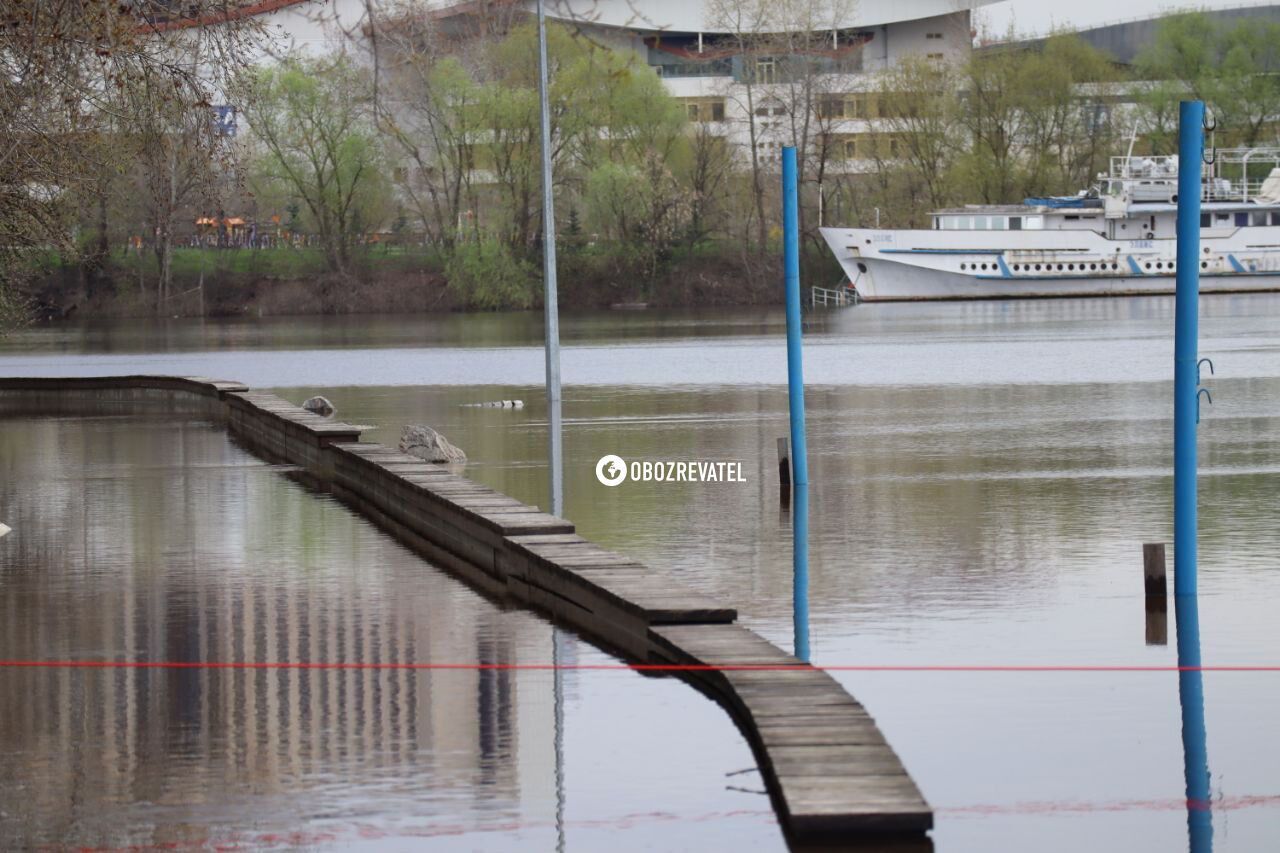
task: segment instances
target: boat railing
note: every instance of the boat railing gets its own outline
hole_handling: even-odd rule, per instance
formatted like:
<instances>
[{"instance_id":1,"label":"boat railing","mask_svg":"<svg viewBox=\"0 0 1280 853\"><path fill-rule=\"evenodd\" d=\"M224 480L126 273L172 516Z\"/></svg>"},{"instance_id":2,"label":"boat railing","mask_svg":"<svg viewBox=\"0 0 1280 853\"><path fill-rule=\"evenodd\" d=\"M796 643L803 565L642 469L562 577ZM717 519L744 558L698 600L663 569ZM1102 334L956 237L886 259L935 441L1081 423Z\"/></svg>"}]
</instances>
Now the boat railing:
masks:
<instances>
[{"instance_id":1,"label":"boat railing","mask_svg":"<svg viewBox=\"0 0 1280 853\"><path fill-rule=\"evenodd\" d=\"M842 286L835 289L818 287L811 287L811 306L815 308L820 307L843 307L856 304L858 300L857 291L846 283Z\"/></svg>"},{"instance_id":2,"label":"boat railing","mask_svg":"<svg viewBox=\"0 0 1280 853\"><path fill-rule=\"evenodd\" d=\"M1238 202L1256 199L1273 170L1280 169L1280 146L1268 147L1219 148L1212 151L1210 161L1202 165L1202 201ZM1172 190L1176 189L1178 162L1177 155L1128 155L1111 157L1108 179L1113 182L1128 182L1150 187L1166 185Z\"/></svg>"}]
</instances>

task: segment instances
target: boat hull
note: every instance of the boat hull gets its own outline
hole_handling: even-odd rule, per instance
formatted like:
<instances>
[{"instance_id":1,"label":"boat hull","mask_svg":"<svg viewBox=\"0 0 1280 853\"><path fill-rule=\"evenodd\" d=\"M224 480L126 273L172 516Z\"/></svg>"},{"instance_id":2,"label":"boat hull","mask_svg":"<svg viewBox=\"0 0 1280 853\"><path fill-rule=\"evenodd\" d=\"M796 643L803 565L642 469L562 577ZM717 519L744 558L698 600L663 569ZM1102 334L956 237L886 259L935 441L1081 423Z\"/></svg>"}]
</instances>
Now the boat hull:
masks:
<instances>
[{"instance_id":1,"label":"boat hull","mask_svg":"<svg viewBox=\"0 0 1280 853\"><path fill-rule=\"evenodd\" d=\"M978 236L986 243L963 247L941 244L947 232L925 231L882 231L866 229L823 229L823 234L862 302L1084 297L1173 294L1177 286L1173 264L1177 244L1170 240L1112 241L1093 233L1043 231L1022 246L998 243L997 232ZM1200 273L1201 293L1224 293L1280 291L1280 252L1206 241L1206 254Z\"/></svg>"}]
</instances>

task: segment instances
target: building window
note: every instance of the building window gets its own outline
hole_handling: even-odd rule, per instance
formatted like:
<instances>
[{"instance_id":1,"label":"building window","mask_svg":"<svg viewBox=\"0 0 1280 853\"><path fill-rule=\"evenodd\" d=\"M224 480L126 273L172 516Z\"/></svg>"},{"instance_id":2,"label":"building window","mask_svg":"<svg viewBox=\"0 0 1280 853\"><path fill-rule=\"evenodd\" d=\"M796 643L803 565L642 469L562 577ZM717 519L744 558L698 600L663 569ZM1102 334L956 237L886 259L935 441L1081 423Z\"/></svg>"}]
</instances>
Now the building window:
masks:
<instances>
[{"instance_id":1,"label":"building window","mask_svg":"<svg viewBox=\"0 0 1280 853\"><path fill-rule=\"evenodd\" d=\"M931 32L926 35L927 40L939 40L943 38L943 33L937 32Z\"/></svg>"},{"instance_id":2,"label":"building window","mask_svg":"<svg viewBox=\"0 0 1280 853\"><path fill-rule=\"evenodd\" d=\"M723 122L725 118L725 104L723 99L705 98L684 100L688 119L694 122Z\"/></svg>"},{"instance_id":3,"label":"building window","mask_svg":"<svg viewBox=\"0 0 1280 853\"><path fill-rule=\"evenodd\" d=\"M819 118L826 119L837 119L845 117L845 100L841 96L835 95L824 95L819 98L817 109L817 114Z\"/></svg>"},{"instance_id":4,"label":"building window","mask_svg":"<svg viewBox=\"0 0 1280 853\"><path fill-rule=\"evenodd\" d=\"M775 59L771 58L761 58L756 60L755 69L756 82L764 84L772 84L776 82L777 76L777 64Z\"/></svg>"},{"instance_id":5,"label":"building window","mask_svg":"<svg viewBox=\"0 0 1280 853\"><path fill-rule=\"evenodd\" d=\"M945 58L943 53L929 53L925 55L927 59L933 61L941 61Z\"/></svg>"},{"instance_id":6,"label":"building window","mask_svg":"<svg viewBox=\"0 0 1280 853\"><path fill-rule=\"evenodd\" d=\"M762 102L754 109L754 114L759 117L778 116L782 116L786 115L786 106L781 102L772 99L766 102Z\"/></svg>"}]
</instances>

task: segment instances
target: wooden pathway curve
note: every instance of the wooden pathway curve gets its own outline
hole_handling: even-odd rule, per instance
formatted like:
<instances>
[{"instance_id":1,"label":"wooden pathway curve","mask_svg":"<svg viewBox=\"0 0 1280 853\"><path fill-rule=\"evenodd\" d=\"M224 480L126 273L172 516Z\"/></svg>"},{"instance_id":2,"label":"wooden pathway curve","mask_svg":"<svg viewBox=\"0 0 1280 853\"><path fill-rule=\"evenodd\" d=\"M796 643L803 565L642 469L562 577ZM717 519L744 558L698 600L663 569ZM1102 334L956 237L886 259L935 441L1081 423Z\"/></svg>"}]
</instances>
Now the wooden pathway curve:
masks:
<instances>
[{"instance_id":1,"label":"wooden pathway curve","mask_svg":"<svg viewBox=\"0 0 1280 853\"><path fill-rule=\"evenodd\" d=\"M867 711L827 673L803 663L736 622L737 610L709 599L672 576L579 537L572 524L459 475L396 450L359 441L360 428L322 418L271 394L250 391L243 384L194 378L134 376L81 379L0 379L0 413L13 406L137 408L152 406L223 418L232 434L262 456L300 466L321 487L332 491L400 540L488 594L536 608L633 663L699 667L676 674L725 706L749 742L784 826L793 839L879 835L920 836L932 827L932 811Z\"/></svg>"}]
</instances>

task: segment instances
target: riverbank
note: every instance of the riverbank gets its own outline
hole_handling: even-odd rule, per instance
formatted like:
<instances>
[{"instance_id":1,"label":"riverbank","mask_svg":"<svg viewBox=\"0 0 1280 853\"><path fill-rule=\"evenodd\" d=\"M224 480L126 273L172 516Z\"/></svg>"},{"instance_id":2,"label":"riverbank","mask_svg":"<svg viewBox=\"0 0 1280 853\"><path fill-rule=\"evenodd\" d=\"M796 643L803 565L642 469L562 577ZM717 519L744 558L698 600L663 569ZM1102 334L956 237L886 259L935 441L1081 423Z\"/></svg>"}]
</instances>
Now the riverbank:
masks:
<instances>
[{"instance_id":1,"label":"riverbank","mask_svg":"<svg viewBox=\"0 0 1280 853\"><path fill-rule=\"evenodd\" d=\"M378 246L363 254L345 275L329 272L320 249L176 249L172 260L172 282L165 294L159 292L156 258L149 252L115 252L96 275L89 275L78 265L49 263L24 294L35 319L174 317L254 317L317 314L391 314L539 308L542 287L532 263L515 286L490 286L493 279L484 269L463 271L449 264L438 252ZM771 255L748 252L724 244L686 251L664 263L656 273L646 274L627 253L590 247L568 248L560 256L559 289L562 306L578 309L642 306L661 308L776 305L781 303L779 259ZM838 274L825 252L813 251L807 259L823 282Z\"/></svg>"}]
</instances>

